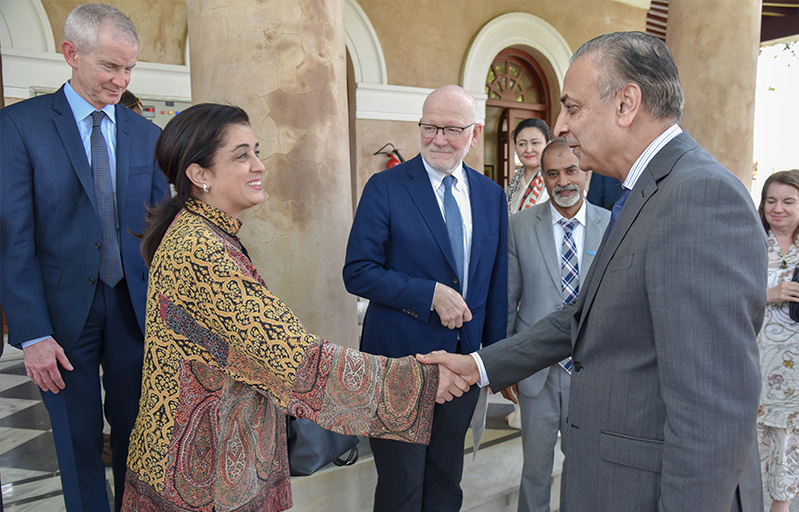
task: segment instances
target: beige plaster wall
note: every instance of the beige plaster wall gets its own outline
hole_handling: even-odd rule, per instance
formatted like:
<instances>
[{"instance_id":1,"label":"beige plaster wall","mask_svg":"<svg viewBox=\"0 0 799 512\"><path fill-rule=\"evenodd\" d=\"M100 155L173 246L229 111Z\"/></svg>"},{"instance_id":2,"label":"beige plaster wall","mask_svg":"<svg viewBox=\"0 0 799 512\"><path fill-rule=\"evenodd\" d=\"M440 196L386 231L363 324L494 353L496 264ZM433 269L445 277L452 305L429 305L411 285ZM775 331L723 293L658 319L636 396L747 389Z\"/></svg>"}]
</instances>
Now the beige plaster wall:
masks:
<instances>
[{"instance_id":1,"label":"beige plaster wall","mask_svg":"<svg viewBox=\"0 0 799 512\"><path fill-rule=\"evenodd\" d=\"M577 48L580 44L601 33L625 30L643 30L645 26L646 10L608 0L585 1L581 0L464 0L357 0L373 25L382 47L386 62L388 82L393 85L424 87L432 88L451 83L459 83L463 62L473 39L487 22L496 17L511 12L526 12L544 19L560 32L572 48Z\"/></svg>"},{"instance_id":2,"label":"beige plaster wall","mask_svg":"<svg viewBox=\"0 0 799 512\"><path fill-rule=\"evenodd\" d=\"M186 14L186 0L102 0L102 2L115 7L127 15L136 26L140 42L138 61L185 65L185 50L187 29ZM86 2L79 0L42 0L42 4L49 19L56 45L56 50L60 53L63 40L63 27L69 13L76 7Z\"/></svg>"}]
</instances>

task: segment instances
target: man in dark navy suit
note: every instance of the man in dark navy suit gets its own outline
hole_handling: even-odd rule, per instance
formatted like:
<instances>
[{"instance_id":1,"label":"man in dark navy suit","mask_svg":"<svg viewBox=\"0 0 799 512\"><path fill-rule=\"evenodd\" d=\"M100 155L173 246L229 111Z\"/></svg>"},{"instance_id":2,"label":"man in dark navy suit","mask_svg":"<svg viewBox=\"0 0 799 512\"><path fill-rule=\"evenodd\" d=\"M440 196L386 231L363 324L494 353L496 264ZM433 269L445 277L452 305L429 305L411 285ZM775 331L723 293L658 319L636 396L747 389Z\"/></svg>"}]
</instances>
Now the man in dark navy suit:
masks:
<instances>
[{"instance_id":1,"label":"man in dark navy suit","mask_svg":"<svg viewBox=\"0 0 799 512\"><path fill-rule=\"evenodd\" d=\"M67 17L62 53L72 69L71 80L55 93L27 100L0 110L0 167L3 197L0 207L0 288L12 345L23 349L27 374L40 388L51 419L67 511L108 511L102 448L103 411L110 425L116 505L121 506L129 436L138 411L143 351L143 329L147 272L134 234L144 232L147 207L167 197L166 181L155 163L154 146L161 130L146 119L117 104L128 84L138 51L138 36L132 22L116 8L99 4L82 4ZM104 404L101 398L100 364L103 368Z\"/></svg>"},{"instance_id":2,"label":"man in dark navy suit","mask_svg":"<svg viewBox=\"0 0 799 512\"><path fill-rule=\"evenodd\" d=\"M472 95L454 84L433 91L426 99L420 124L421 154L411 160L373 176L366 185L351 229L343 275L348 292L370 299L363 326L362 349L367 353L398 357L438 350L467 354L504 337L507 320L507 209L504 191L492 181L461 162L482 133ZM370 440L378 473L374 510L379 511L459 511L463 497L460 487L463 465L464 438L478 397L478 390L473 388L454 401L436 406L430 444L425 446L382 440ZM388 401L401 406L401 396Z\"/></svg>"}]
</instances>

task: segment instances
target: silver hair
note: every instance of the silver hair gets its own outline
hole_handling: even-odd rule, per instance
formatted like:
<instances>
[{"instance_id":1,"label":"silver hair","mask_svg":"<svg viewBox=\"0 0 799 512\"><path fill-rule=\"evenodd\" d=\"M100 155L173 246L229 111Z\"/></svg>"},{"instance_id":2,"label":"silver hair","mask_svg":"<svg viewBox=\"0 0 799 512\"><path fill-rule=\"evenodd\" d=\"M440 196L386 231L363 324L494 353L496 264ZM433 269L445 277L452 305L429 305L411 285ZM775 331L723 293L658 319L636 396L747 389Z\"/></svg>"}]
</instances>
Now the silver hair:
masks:
<instances>
[{"instance_id":1,"label":"silver hair","mask_svg":"<svg viewBox=\"0 0 799 512\"><path fill-rule=\"evenodd\" d=\"M105 24L110 24L116 32L115 36L125 38L132 45L138 45L139 41L136 29L130 19L123 13L112 6L96 3L87 3L74 8L67 18L64 28L64 40L71 42L81 53L89 53L99 48L98 38L101 26Z\"/></svg>"},{"instance_id":2,"label":"silver hair","mask_svg":"<svg viewBox=\"0 0 799 512\"><path fill-rule=\"evenodd\" d=\"M570 63L584 56L592 57L599 73L599 85L601 98L606 101L628 83L635 83L640 87L644 104L655 119L670 119L676 122L680 121L685 101L679 78L678 69L668 48L662 40L642 32L617 32L598 36L584 44L573 54Z\"/></svg>"}]
</instances>

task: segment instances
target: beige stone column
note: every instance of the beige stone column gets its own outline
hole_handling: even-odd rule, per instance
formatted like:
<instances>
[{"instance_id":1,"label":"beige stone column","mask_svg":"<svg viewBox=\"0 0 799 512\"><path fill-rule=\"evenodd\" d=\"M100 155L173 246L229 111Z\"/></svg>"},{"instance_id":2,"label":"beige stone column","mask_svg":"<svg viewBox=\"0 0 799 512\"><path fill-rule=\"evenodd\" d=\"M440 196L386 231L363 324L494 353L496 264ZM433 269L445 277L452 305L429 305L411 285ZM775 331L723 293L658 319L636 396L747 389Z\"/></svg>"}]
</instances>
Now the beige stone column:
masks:
<instances>
[{"instance_id":1,"label":"beige stone column","mask_svg":"<svg viewBox=\"0 0 799 512\"><path fill-rule=\"evenodd\" d=\"M214 102L238 105L247 111L259 141L266 170L263 181L266 201L243 215L242 239L270 290L286 302L310 331L339 344L356 347L358 333L354 298L345 291L341 275L347 238L352 219L346 92L346 60L342 0L189 0L187 6L193 103Z\"/></svg>"},{"instance_id":2,"label":"beige stone column","mask_svg":"<svg viewBox=\"0 0 799 512\"><path fill-rule=\"evenodd\" d=\"M759 49L761 0L671 0L669 4L667 35L667 43L677 63L686 98L682 126L707 150L720 162L733 172L748 187L752 186L754 113L757 60Z\"/></svg>"}]
</instances>

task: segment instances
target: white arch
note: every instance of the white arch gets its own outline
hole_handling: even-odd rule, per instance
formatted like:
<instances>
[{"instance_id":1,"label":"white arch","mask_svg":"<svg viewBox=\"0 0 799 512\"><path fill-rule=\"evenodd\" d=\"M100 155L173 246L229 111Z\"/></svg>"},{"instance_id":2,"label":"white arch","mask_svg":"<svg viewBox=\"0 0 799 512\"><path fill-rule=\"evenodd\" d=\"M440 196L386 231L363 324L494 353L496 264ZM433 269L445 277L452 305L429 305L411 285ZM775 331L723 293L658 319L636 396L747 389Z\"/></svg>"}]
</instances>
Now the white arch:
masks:
<instances>
[{"instance_id":1,"label":"white arch","mask_svg":"<svg viewBox=\"0 0 799 512\"><path fill-rule=\"evenodd\" d=\"M508 47L518 45L527 46L540 52L550 63L558 80L556 96L559 93L572 51L563 36L551 25L542 19L528 13L515 12L499 16L488 22L479 32L469 50L463 67L462 80L463 87L475 95L485 95L485 84L487 72L498 53Z\"/></svg>"},{"instance_id":2,"label":"white arch","mask_svg":"<svg viewBox=\"0 0 799 512\"><path fill-rule=\"evenodd\" d=\"M4 48L12 48L44 52L55 53L55 43L49 20L42 4L41 0L0 0L0 42Z\"/></svg>"},{"instance_id":3,"label":"white arch","mask_svg":"<svg viewBox=\"0 0 799 512\"><path fill-rule=\"evenodd\" d=\"M370 21L356 0L344 0L344 17L345 41L352 61L356 83L363 83L383 85L387 84L387 76L385 60L377 35Z\"/></svg>"}]
</instances>

